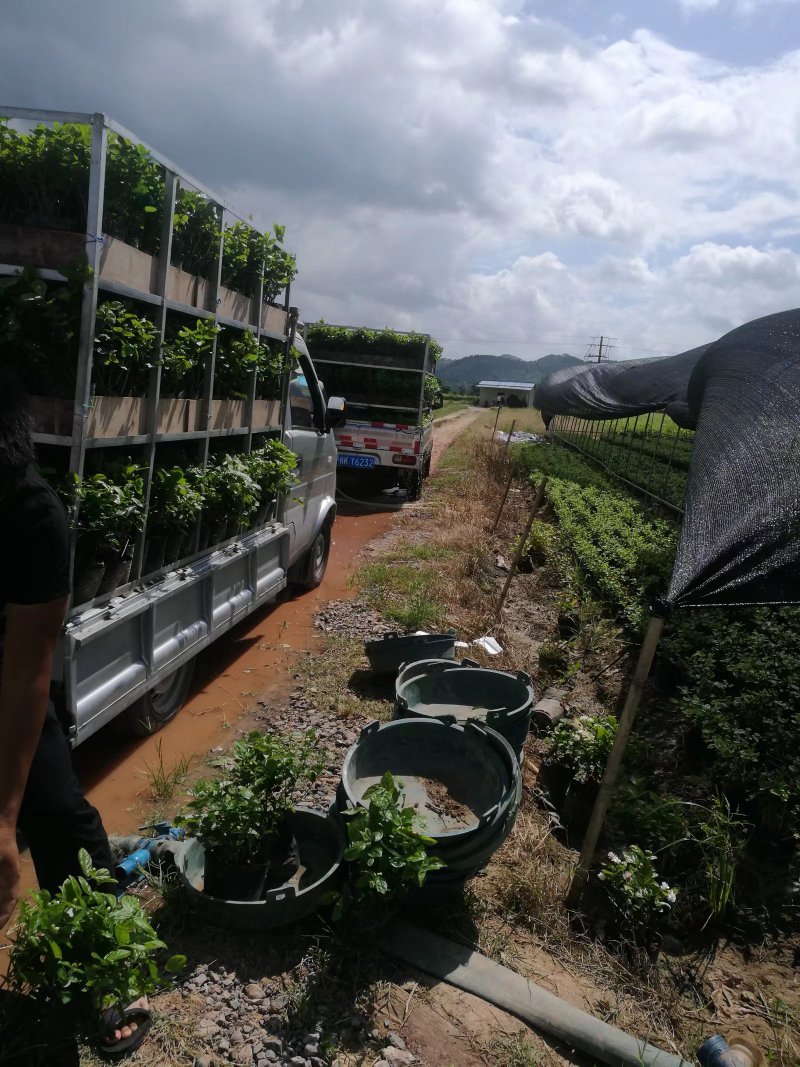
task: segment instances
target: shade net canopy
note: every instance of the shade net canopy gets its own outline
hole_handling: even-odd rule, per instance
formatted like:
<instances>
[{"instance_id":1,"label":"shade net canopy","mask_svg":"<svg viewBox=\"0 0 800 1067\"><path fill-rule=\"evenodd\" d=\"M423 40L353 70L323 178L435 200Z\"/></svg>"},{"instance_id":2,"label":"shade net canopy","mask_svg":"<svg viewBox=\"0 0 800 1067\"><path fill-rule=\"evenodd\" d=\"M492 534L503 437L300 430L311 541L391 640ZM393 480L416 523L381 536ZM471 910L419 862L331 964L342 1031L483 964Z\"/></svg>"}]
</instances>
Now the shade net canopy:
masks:
<instances>
[{"instance_id":1,"label":"shade net canopy","mask_svg":"<svg viewBox=\"0 0 800 1067\"><path fill-rule=\"evenodd\" d=\"M676 418L680 425L686 425L686 401L690 377L701 357L709 346L704 345L671 357L600 363L566 368L547 377L535 387L534 404L546 417L546 422L556 414L592 419L612 419L637 415L674 406Z\"/></svg>"},{"instance_id":2,"label":"shade net canopy","mask_svg":"<svg viewBox=\"0 0 800 1067\"><path fill-rule=\"evenodd\" d=\"M791 604L800 602L800 313L799 309L763 317L737 328L710 346L696 367L689 381L688 406L696 427L685 501L685 513L667 599L675 605Z\"/></svg>"},{"instance_id":3,"label":"shade net canopy","mask_svg":"<svg viewBox=\"0 0 800 1067\"><path fill-rule=\"evenodd\" d=\"M714 342L669 358L589 365L554 373L537 386L534 403L548 416L567 415L590 419L610 419L663 410L682 426L695 429L684 504L684 517L667 598L674 606L707 606L800 603L800 308L751 321Z\"/></svg>"}]
</instances>

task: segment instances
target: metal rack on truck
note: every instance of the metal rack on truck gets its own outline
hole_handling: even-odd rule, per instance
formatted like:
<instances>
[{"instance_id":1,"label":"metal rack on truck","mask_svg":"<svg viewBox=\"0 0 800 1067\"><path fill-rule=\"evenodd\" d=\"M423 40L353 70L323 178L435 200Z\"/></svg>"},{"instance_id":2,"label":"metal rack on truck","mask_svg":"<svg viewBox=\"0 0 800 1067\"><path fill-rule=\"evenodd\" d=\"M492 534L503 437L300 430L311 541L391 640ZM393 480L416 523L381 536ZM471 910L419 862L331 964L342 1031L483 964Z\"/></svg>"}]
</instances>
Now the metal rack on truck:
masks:
<instances>
[{"instance_id":1,"label":"metal rack on truck","mask_svg":"<svg viewBox=\"0 0 800 1067\"><path fill-rule=\"evenodd\" d=\"M417 500L421 494L423 481L430 473L433 438L432 409L440 392L433 373L441 346L427 334L331 325L321 322L304 326L303 335L313 354L322 382L328 392L346 395L348 399L348 421L336 431L339 467L356 472L363 481L382 486L399 484L407 490L408 499Z\"/></svg>"},{"instance_id":2,"label":"metal rack on truck","mask_svg":"<svg viewBox=\"0 0 800 1067\"><path fill-rule=\"evenodd\" d=\"M283 228L262 235L213 193L107 116L0 107L0 139L6 149L0 194L0 311L20 328L0 343L0 359L12 363L30 392L39 466L73 494L72 599L56 663L53 691L77 744L119 714L135 732L151 732L175 716L187 694L196 653L248 614L275 597L291 580L313 587L324 575L336 507L334 426L344 415L343 401L325 401L289 301L295 260L282 249ZM197 514L170 531L171 510L160 505L172 479ZM108 493L119 528L104 535L91 522L92 493ZM272 456L278 452L295 476L290 492L271 493ZM238 478L234 511L225 512L226 471Z\"/></svg>"}]
</instances>

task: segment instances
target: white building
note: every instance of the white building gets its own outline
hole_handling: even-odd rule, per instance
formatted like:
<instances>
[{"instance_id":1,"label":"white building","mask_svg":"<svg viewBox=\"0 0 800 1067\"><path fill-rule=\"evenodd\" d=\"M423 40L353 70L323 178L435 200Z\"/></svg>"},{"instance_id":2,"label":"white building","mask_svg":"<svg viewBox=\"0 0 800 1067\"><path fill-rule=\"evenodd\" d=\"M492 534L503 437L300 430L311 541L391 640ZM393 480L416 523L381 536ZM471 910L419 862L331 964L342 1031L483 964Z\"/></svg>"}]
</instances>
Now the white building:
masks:
<instances>
[{"instance_id":1,"label":"white building","mask_svg":"<svg viewBox=\"0 0 800 1067\"><path fill-rule=\"evenodd\" d=\"M499 401L510 407L532 407L535 385L530 383L487 381L480 381L478 385L478 406L488 407L495 406Z\"/></svg>"}]
</instances>

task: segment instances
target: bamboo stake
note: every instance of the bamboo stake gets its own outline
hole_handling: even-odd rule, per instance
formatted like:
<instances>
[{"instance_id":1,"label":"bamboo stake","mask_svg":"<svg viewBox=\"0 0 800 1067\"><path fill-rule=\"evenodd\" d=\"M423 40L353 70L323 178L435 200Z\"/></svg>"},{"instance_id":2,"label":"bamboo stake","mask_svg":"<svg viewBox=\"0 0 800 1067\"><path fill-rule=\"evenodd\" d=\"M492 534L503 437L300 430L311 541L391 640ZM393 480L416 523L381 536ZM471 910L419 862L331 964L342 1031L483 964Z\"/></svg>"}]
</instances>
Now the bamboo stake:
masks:
<instances>
[{"instance_id":1,"label":"bamboo stake","mask_svg":"<svg viewBox=\"0 0 800 1067\"><path fill-rule=\"evenodd\" d=\"M514 476L514 471L513 469L509 474L498 512L491 532L495 533L498 527L506 502Z\"/></svg>"},{"instance_id":2,"label":"bamboo stake","mask_svg":"<svg viewBox=\"0 0 800 1067\"><path fill-rule=\"evenodd\" d=\"M504 463L506 457L511 440L516 424L515 418L512 422L511 427L504 443L504 447L502 453L502 460Z\"/></svg>"},{"instance_id":3,"label":"bamboo stake","mask_svg":"<svg viewBox=\"0 0 800 1067\"><path fill-rule=\"evenodd\" d=\"M567 906L575 906L580 899L596 849L636 716L643 692L664 626L665 618L663 614L651 616L619 722L612 750L609 756L585 836L578 864L574 872L566 900Z\"/></svg>"},{"instance_id":4,"label":"bamboo stake","mask_svg":"<svg viewBox=\"0 0 800 1067\"><path fill-rule=\"evenodd\" d=\"M497 410L496 418L493 431L493 441L496 437L497 425L499 420L499 416L502 410L499 404Z\"/></svg>"},{"instance_id":5,"label":"bamboo stake","mask_svg":"<svg viewBox=\"0 0 800 1067\"><path fill-rule=\"evenodd\" d=\"M495 617L499 619L512 580L517 570L523 554L527 540L537 514L541 507L544 500L547 482L546 475L541 481L527 520L525 528L518 545L508 576L497 605Z\"/></svg>"}]
</instances>

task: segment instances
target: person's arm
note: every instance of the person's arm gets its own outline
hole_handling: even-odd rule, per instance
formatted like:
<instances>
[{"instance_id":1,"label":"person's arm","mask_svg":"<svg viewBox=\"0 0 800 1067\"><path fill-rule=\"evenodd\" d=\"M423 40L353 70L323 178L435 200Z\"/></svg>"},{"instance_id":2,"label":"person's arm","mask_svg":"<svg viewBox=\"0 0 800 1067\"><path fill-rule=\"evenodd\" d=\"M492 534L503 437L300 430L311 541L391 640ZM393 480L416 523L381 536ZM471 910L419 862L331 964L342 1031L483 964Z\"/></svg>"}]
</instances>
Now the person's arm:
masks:
<instances>
[{"instance_id":1,"label":"person's arm","mask_svg":"<svg viewBox=\"0 0 800 1067\"><path fill-rule=\"evenodd\" d=\"M19 894L20 863L16 840L16 823L28 775L41 732L48 703L54 651L66 610L67 600L63 598L41 604L29 605L7 604L2 675L0 679L0 930L8 922Z\"/></svg>"}]
</instances>

